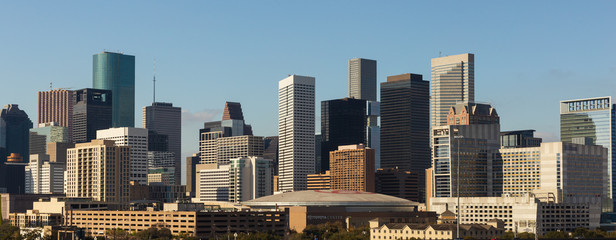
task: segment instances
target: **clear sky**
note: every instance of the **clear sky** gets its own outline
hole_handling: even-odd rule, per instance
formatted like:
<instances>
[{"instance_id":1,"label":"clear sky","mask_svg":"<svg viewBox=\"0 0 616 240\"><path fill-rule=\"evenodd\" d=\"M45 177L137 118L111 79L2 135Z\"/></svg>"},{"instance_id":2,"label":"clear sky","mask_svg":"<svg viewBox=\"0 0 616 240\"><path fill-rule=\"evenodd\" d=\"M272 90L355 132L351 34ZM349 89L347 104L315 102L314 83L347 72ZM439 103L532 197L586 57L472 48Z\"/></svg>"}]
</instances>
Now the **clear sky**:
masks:
<instances>
[{"instance_id":1,"label":"clear sky","mask_svg":"<svg viewBox=\"0 0 616 240\"><path fill-rule=\"evenodd\" d=\"M156 58L157 101L171 102L183 108L183 156L198 152L198 131L204 121L220 120L225 101L241 101L246 121L252 125L255 135L266 136L277 134L277 82L290 74L316 76L316 101L347 97L347 61L351 58L360 57L378 60L378 82L384 82L387 76L405 73L423 74L425 80L430 80L430 58L469 52L475 54L476 101L492 103L501 117L502 130L536 129L538 135L551 142L559 139L559 100L601 96L616 96L616 1L291 1L39 1L2 1L0 7L0 104L17 103L36 122L36 91L48 90L51 81L54 88L69 87L76 89L92 87L92 55L104 51L116 51L136 56L136 124L141 127L141 108L152 103L153 62ZM321 115L317 106L317 121Z\"/></svg>"}]
</instances>

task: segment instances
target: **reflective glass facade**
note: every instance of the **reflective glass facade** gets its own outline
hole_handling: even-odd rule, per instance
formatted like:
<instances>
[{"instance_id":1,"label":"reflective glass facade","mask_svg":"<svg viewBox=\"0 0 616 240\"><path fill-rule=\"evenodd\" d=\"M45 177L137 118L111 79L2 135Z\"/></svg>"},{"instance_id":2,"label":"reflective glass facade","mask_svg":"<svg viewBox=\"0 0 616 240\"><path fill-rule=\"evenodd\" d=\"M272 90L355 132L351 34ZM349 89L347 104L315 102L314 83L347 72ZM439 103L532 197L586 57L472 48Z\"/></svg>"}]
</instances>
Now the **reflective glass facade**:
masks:
<instances>
[{"instance_id":1,"label":"reflective glass facade","mask_svg":"<svg viewBox=\"0 0 616 240\"><path fill-rule=\"evenodd\" d=\"M134 127L135 101L135 57L118 53L104 52L93 56L93 88L100 89L111 90L113 98L112 115L112 127Z\"/></svg>"}]
</instances>

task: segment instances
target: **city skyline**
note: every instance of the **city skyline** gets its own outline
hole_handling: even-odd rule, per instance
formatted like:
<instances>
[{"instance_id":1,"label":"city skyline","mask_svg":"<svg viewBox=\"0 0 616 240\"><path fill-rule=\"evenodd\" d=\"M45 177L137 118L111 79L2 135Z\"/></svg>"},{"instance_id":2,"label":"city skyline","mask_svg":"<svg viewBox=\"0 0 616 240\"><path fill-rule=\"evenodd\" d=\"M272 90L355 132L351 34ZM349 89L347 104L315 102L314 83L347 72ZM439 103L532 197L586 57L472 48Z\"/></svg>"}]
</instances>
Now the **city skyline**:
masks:
<instances>
[{"instance_id":1,"label":"city skyline","mask_svg":"<svg viewBox=\"0 0 616 240\"><path fill-rule=\"evenodd\" d=\"M350 13L339 11L346 5L334 2L328 9L291 3L281 3L281 9L294 9L299 5L307 11L317 11L323 16L316 20L292 19L286 24L277 20L290 14L267 8L268 4L247 3L235 9L242 17L235 19L216 12L237 7L219 3L204 3L201 8L153 3L151 13L139 13L140 3L116 4L94 7L87 3L80 3L58 11L46 11L55 7L44 3L35 8L21 3L3 3L0 20L20 23L6 26L6 32L0 33L6 40L0 65L7 66L0 73L4 83L13 83L12 90L0 96L1 105L17 103L34 120L36 113L36 92L49 90L50 81L53 88L72 87L76 89L91 88L92 55L105 51L123 52L136 57L136 85L135 112L151 104L153 67L156 60L158 101L170 102L183 109L183 134L182 159L198 150L198 130L204 122L221 118L223 101L243 102L245 115L252 125L257 136L277 135L276 83L289 73L316 76L316 102L346 97L348 89L348 60L359 57L378 61L377 83L383 83L387 76L407 72L422 74L430 81L430 58L467 53L475 53L476 79L475 101L492 103L502 117L502 130L537 129L536 135L550 141L559 140L559 102L563 100L616 95L615 83L611 80L616 71L616 65L608 59L616 50L610 43L616 34L597 27L595 22L611 22L615 18L607 12L615 5L611 2L597 2L593 5L534 3L532 10L519 4L507 6L510 10L503 12L504 7L480 2L468 4L452 3L449 8L441 9L435 4L393 3L387 6L365 3L354 7L358 12L374 14L373 22L362 20L369 32L360 32L362 24L348 27ZM83 30L91 11L117 10L118 19L143 16L141 21L123 26L107 23ZM295 34L306 32L306 39L289 42L277 39L283 28ZM396 39L382 37L404 29L418 32L399 35ZM451 23L461 16L467 17L468 24L454 28ZM97 33L111 30L126 36L122 39ZM423 10L413 14L389 14L416 7ZM317 103L315 131L320 132L319 107ZM227 89L203 95L201 89ZM526 19L518 19L516 12L525 12ZM162 13L171 15L169 19L156 19ZM573 11L582 17L574 20L569 17ZM348 43L345 34L360 40ZM541 121L525 121L529 114ZM168 20L180 12L185 13L176 20ZM46 34L62 28L64 34ZM488 19L499 19L493 23L482 25ZM245 34L254 36L246 40L240 39ZM426 39L417 39L417 35L431 36ZM235 78L236 73L251 77ZM194 33L185 29L204 29ZM49 35L45 40L33 36ZM464 36L454 42L452 36ZM264 97L254 98L253 91ZM135 114L137 123L141 122L139 114ZM197 9L205 11L202 18ZM46 26L38 26L44 19ZM176 30L177 23L185 23ZM304 54L303 59L293 57ZM437 16L429 16L438 10ZM262 61L252 60L261 57Z\"/></svg>"}]
</instances>

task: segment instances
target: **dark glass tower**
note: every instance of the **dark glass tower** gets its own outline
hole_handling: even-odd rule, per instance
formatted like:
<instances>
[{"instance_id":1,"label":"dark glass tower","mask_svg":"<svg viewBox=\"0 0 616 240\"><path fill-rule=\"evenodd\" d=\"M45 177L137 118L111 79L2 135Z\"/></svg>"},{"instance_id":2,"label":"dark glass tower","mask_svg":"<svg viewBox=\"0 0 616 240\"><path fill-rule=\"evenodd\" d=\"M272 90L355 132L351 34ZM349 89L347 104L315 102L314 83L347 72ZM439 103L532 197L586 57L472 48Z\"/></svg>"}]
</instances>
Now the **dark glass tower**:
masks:
<instances>
[{"instance_id":1,"label":"dark glass tower","mask_svg":"<svg viewBox=\"0 0 616 240\"><path fill-rule=\"evenodd\" d=\"M25 111L19 109L18 104L5 105L0 114L0 147L4 147L6 150L6 155L10 155L12 153L17 153L21 155L26 163L29 161L29 142L30 130L33 126L32 122L29 118Z\"/></svg>"},{"instance_id":2,"label":"dark glass tower","mask_svg":"<svg viewBox=\"0 0 616 240\"><path fill-rule=\"evenodd\" d=\"M74 92L73 122L73 140L77 143L82 143L91 141L92 139L96 139L96 130L107 129L112 127L112 93L110 90L92 89L82 89Z\"/></svg>"},{"instance_id":3,"label":"dark glass tower","mask_svg":"<svg viewBox=\"0 0 616 240\"><path fill-rule=\"evenodd\" d=\"M361 99L345 98L321 102L321 136L322 140L321 145L321 167L320 172L323 173L329 169L329 155L330 151L338 150L338 146L365 143L366 133L366 101Z\"/></svg>"},{"instance_id":4,"label":"dark glass tower","mask_svg":"<svg viewBox=\"0 0 616 240\"><path fill-rule=\"evenodd\" d=\"M179 184L181 181L181 124L181 107L174 107L172 103L153 102L151 106L147 106L143 108L143 126L155 134L150 136L150 141L155 140L152 144L161 143L161 140L166 142L167 146L167 150L160 150L161 144L159 144L158 150L148 150L151 151L169 151L174 153L175 182ZM162 135L166 135L166 139L160 139Z\"/></svg>"},{"instance_id":5,"label":"dark glass tower","mask_svg":"<svg viewBox=\"0 0 616 240\"><path fill-rule=\"evenodd\" d=\"M93 55L93 88L100 89L111 90L114 97L113 105L112 124L113 127L134 127L135 109L135 57L130 55L125 55L120 53L105 52Z\"/></svg>"},{"instance_id":6,"label":"dark glass tower","mask_svg":"<svg viewBox=\"0 0 616 240\"><path fill-rule=\"evenodd\" d=\"M425 170L431 166L430 134L429 109L429 82L422 79L422 74L407 74L388 76L387 81L381 84L381 169L396 168L406 171L410 171L419 175L419 182L418 186L423 186L419 189L425 189L424 178ZM420 198L423 199L423 193L420 193Z\"/></svg>"}]
</instances>

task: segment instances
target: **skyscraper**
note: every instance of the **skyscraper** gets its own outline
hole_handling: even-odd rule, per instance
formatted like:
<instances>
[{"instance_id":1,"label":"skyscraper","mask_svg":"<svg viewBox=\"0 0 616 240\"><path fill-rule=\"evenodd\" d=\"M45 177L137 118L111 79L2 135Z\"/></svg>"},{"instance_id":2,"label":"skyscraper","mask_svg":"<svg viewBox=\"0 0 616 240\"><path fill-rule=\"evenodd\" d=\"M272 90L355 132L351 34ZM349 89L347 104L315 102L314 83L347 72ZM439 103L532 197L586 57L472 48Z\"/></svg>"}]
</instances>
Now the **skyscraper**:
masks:
<instances>
[{"instance_id":1,"label":"skyscraper","mask_svg":"<svg viewBox=\"0 0 616 240\"><path fill-rule=\"evenodd\" d=\"M61 89L55 89L57 90L43 91L38 92L37 97L38 103L37 120L37 124L40 124L53 122L57 122L61 127L68 127L69 141L72 141L73 107L75 102L73 98L74 96L73 91Z\"/></svg>"},{"instance_id":2,"label":"skyscraper","mask_svg":"<svg viewBox=\"0 0 616 240\"><path fill-rule=\"evenodd\" d=\"M330 169L330 152L337 150L340 145L364 144L366 141L366 101L361 99L344 98L340 99L324 101L321 102L321 165L320 174Z\"/></svg>"},{"instance_id":3,"label":"skyscraper","mask_svg":"<svg viewBox=\"0 0 616 240\"><path fill-rule=\"evenodd\" d=\"M143 108L143 127L158 134L165 135L167 136L168 146L167 151L174 153L175 165L174 163L175 173L175 182L179 184L181 180L181 108L177 107L173 107L172 103L153 102L151 106L147 106Z\"/></svg>"},{"instance_id":4,"label":"skyscraper","mask_svg":"<svg viewBox=\"0 0 616 240\"><path fill-rule=\"evenodd\" d=\"M67 127L58 126L56 122L48 123L39 124L37 128L32 128L30 131L30 138L29 142L30 154L45 154L47 151L47 144L53 142L67 143L70 142L68 131Z\"/></svg>"},{"instance_id":5,"label":"skyscraper","mask_svg":"<svg viewBox=\"0 0 616 240\"><path fill-rule=\"evenodd\" d=\"M431 59L432 77L431 125L436 126L446 125L447 121L447 116L451 106L455 105L458 102L474 102L474 54L467 53L463 54L436 58Z\"/></svg>"},{"instance_id":6,"label":"skyscraper","mask_svg":"<svg viewBox=\"0 0 616 240\"><path fill-rule=\"evenodd\" d=\"M110 90L92 89L82 89L80 90L74 91L74 99L75 103L73 109L73 140L77 143L84 143L96 139L96 130L107 129L112 127L112 94Z\"/></svg>"},{"instance_id":7,"label":"skyscraper","mask_svg":"<svg viewBox=\"0 0 616 240\"><path fill-rule=\"evenodd\" d=\"M560 101L560 121L561 131L560 133L562 142L571 143L577 138L591 138L592 144L602 146L608 149L608 163L609 191L608 196L610 196L614 202L614 206L616 206L616 124L616 105L611 101L611 97L601 97Z\"/></svg>"},{"instance_id":8,"label":"skyscraper","mask_svg":"<svg viewBox=\"0 0 616 240\"><path fill-rule=\"evenodd\" d=\"M148 142L148 130L143 128L135 128L124 127L120 128L114 128L99 130L97 132L97 139L104 140L113 140L116 146L130 146L130 179L126 179L126 181L136 181L142 184L147 184L148 164L147 156Z\"/></svg>"},{"instance_id":9,"label":"skyscraper","mask_svg":"<svg viewBox=\"0 0 616 240\"><path fill-rule=\"evenodd\" d=\"M352 145L339 146L336 150L330 152L330 163L331 185L331 189L367 192L374 192L375 190L374 150L366 147L362 144L354 144Z\"/></svg>"},{"instance_id":10,"label":"skyscraper","mask_svg":"<svg viewBox=\"0 0 616 240\"><path fill-rule=\"evenodd\" d=\"M349 98L362 99L369 101L377 101L377 64L375 60L366 59L360 58L357 58L349 60Z\"/></svg>"},{"instance_id":11,"label":"skyscraper","mask_svg":"<svg viewBox=\"0 0 616 240\"><path fill-rule=\"evenodd\" d=\"M30 128L32 128L33 124L29 118L25 111L19 109L18 104L5 105L0 114L0 147L5 147L7 156L13 153L19 153L25 162L29 162L29 144Z\"/></svg>"},{"instance_id":12,"label":"skyscraper","mask_svg":"<svg viewBox=\"0 0 616 240\"><path fill-rule=\"evenodd\" d=\"M98 54L93 55L93 88L100 89L111 90L114 99L113 103L112 127L134 127L135 109L135 57L130 55L126 55L119 53L103 52Z\"/></svg>"},{"instance_id":13,"label":"skyscraper","mask_svg":"<svg viewBox=\"0 0 616 240\"><path fill-rule=\"evenodd\" d=\"M307 175L315 172L315 78L296 75L292 75L280 81L279 82L279 122L278 126L279 140L279 190L284 192L287 191L293 191L306 190L307 186L306 183Z\"/></svg>"}]
</instances>

